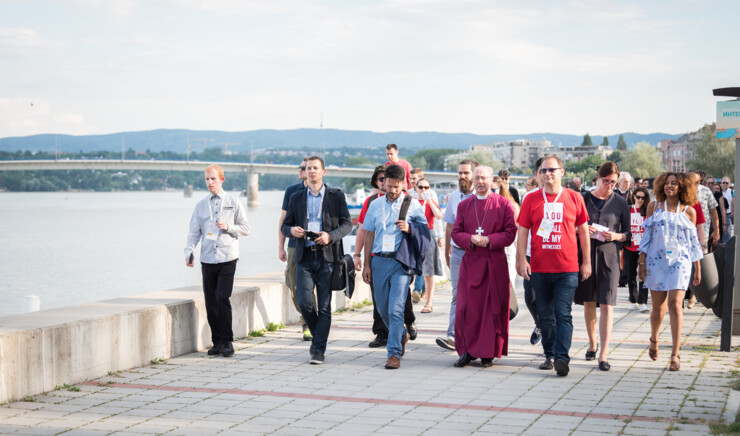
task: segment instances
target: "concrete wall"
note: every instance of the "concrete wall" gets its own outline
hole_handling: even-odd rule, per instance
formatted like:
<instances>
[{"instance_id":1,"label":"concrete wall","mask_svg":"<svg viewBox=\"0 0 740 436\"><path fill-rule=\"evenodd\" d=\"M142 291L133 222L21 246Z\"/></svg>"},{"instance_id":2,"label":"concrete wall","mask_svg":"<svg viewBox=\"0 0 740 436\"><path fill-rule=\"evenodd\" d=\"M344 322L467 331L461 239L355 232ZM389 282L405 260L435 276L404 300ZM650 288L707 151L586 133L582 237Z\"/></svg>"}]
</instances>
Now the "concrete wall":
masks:
<instances>
[{"instance_id":1,"label":"concrete wall","mask_svg":"<svg viewBox=\"0 0 740 436\"><path fill-rule=\"evenodd\" d=\"M125 370L145 365L155 358L165 359L210 347L210 330L207 323L203 294L200 285L147 294L0 318L0 403L52 390L58 385L78 383L106 375L110 371ZM261 329L271 322L289 325L298 321L299 315L292 303L289 290L285 287L281 271L252 277L236 279L232 296L234 336L238 338L246 337L250 331ZM333 307L347 307L356 302L371 298L369 288L359 276L352 301L345 298L343 293L334 292Z\"/></svg>"}]
</instances>

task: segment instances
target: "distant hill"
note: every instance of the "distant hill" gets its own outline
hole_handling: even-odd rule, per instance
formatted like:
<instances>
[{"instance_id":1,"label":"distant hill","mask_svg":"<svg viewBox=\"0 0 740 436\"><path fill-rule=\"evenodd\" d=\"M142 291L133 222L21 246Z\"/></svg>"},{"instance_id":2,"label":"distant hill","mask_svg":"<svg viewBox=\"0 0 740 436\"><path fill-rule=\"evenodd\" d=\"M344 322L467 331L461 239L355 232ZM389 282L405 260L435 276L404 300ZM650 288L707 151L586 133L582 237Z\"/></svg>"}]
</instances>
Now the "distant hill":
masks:
<instances>
[{"instance_id":1,"label":"distant hill","mask_svg":"<svg viewBox=\"0 0 740 436\"><path fill-rule=\"evenodd\" d=\"M20 151L66 152L119 151L123 148L138 151L170 151L186 153L189 142L194 150L201 151L204 143L209 147L223 147L228 142L230 150L241 152L268 148L285 149L356 147L379 147L391 143L397 143L404 156L410 154L409 150L428 148L455 148L466 149L471 145L520 139L537 140L546 138L556 145L568 146L579 145L582 141L582 136L550 133L478 135L466 133L410 132L380 132L327 129L260 130L241 132L233 132L177 129L173 130L159 129L159 130L78 136L55 134L44 134L22 137L0 138L0 151ZM622 134L630 147L642 141L657 145L662 139L676 139L681 135L662 133L640 134L628 132ZM607 136L612 147L616 146L619 134ZM603 136L591 135L594 144L601 144Z\"/></svg>"}]
</instances>

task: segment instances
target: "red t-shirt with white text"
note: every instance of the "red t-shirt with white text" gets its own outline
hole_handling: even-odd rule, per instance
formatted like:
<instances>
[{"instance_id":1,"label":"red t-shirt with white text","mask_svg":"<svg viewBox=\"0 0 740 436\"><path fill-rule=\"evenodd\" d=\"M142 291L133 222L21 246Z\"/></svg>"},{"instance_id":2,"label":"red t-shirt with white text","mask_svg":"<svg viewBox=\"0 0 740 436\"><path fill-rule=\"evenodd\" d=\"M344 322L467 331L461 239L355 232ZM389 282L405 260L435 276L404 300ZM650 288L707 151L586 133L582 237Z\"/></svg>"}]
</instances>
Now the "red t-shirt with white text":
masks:
<instances>
[{"instance_id":1,"label":"red t-shirt with white text","mask_svg":"<svg viewBox=\"0 0 740 436\"><path fill-rule=\"evenodd\" d=\"M588 215L582 195L569 189L562 188L562 194L557 202L562 204L562 217L559 213L554 218L554 227L548 238L544 239L537 234L543 219L544 209L544 200L541 192L536 192L531 195L527 195L524 199L518 219L518 225L531 230L531 258L530 265L532 273L566 273L579 271L576 227L588 222ZM553 203L558 194L546 194L548 203Z\"/></svg>"}]
</instances>

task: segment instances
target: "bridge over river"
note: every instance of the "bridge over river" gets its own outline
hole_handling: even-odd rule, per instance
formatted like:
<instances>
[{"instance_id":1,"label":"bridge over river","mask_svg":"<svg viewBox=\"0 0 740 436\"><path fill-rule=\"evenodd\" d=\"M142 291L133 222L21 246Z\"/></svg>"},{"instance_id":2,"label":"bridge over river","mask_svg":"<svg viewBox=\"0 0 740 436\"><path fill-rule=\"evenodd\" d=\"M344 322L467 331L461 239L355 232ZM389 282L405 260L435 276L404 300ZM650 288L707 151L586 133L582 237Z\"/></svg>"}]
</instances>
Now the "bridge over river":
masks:
<instances>
[{"instance_id":1,"label":"bridge over river","mask_svg":"<svg viewBox=\"0 0 740 436\"><path fill-rule=\"evenodd\" d=\"M238 162L177 161L167 160L117 160L95 159L64 159L62 160L12 160L0 161L0 171L35 170L130 170L145 171L150 170L173 171L201 171L210 164L217 164L223 167L225 172L243 172L248 173L248 186L250 202L255 204L258 200L257 190L259 179L259 174L274 174L297 175L297 165ZM326 168L326 176L333 177L364 178L369 180L373 172L373 168L341 167L331 165ZM456 183L458 179L457 172L424 171L424 175L433 183ZM526 176L511 176L514 181L526 180Z\"/></svg>"}]
</instances>

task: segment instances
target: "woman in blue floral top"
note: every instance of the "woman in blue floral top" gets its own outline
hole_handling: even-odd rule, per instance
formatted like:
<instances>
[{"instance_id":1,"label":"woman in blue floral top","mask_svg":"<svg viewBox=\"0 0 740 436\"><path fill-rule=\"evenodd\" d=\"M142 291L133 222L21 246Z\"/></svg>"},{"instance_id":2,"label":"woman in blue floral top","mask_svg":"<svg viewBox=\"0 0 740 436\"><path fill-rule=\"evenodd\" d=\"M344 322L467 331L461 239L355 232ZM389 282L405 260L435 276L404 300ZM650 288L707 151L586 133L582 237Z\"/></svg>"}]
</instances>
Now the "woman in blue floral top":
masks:
<instances>
[{"instance_id":1,"label":"woman in blue floral top","mask_svg":"<svg viewBox=\"0 0 740 436\"><path fill-rule=\"evenodd\" d=\"M696 211L691 207L696 201L696 189L686 174L680 173L668 172L662 174L653 181L655 201L649 204L646 219L642 225L645 230L639 249L640 253L638 269L639 277L651 291L653 310L651 316L651 330L649 355L652 360L658 360L658 334L668 305L673 345L669 370L677 372L680 368L680 340L683 318L681 305L691 277L692 263L694 267L693 284L698 285L702 279L699 261L703 256L696 229Z\"/></svg>"}]
</instances>

